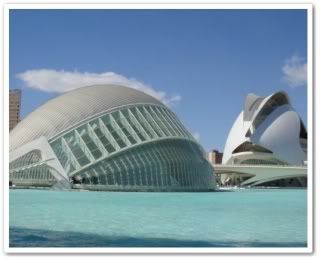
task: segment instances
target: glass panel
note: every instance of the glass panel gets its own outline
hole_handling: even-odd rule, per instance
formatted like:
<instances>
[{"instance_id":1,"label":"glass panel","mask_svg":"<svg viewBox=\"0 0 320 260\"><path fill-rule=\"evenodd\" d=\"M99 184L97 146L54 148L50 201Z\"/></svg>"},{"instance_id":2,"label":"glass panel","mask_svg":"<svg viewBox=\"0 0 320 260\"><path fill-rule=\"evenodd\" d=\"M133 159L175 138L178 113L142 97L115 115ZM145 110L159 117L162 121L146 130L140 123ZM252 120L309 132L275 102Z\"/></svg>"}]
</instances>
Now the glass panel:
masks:
<instances>
[{"instance_id":1,"label":"glass panel","mask_svg":"<svg viewBox=\"0 0 320 260\"><path fill-rule=\"evenodd\" d=\"M98 125L98 123L92 123L92 125L91 125L95 133L108 152L108 153L112 153L116 150L109 140L106 137L101 130Z\"/></svg>"},{"instance_id":2,"label":"glass panel","mask_svg":"<svg viewBox=\"0 0 320 260\"><path fill-rule=\"evenodd\" d=\"M162 186L166 186L166 185L165 181L163 177L164 177L165 169L165 160L163 154L162 156L162 151L159 149L154 149L153 152L158 161L158 167L159 171L158 176L159 174L158 181L159 185Z\"/></svg>"},{"instance_id":3,"label":"glass panel","mask_svg":"<svg viewBox=\"0 0 320 260\"><path fill-rule=\"evenodd\" d=\"M130 159L135 170L135 181L136 185L142 185L141 174L141 168L142 168L139 164L136 158L136 155L134 154L138 153L134 151L129 153Z\"/></svg>"},{"instance_id":4,"label":"glass panel","mask_svg":"<svg viewBox=\"0 0 320 260\"><path fill-rule=\"evenodd\" d=\"M106 185L107 184L106 175L102 174L100 175L99 176L99 184L104 185Z\"/></svg>"},{"instance_id":5,"label":"glass panel","mask_svg":"<svg viewBox=\"0 0 320 260\"><path fill-rule=\"evenodd\" d=\"M146 139L141 132L142 130L140 125L136 125L132 118L129 115L128 110L123 110L122 112L123 114L126 118L128 122L134 131L139 137L141 141L145 141Z\"/></svg>"},{"instance_id":6,"label":"glass panel","mask_svg":"<svg viewBox=\"0 0 320 260\"><path fill-rule=\"evenodd\" d=\"M182 125L171 111L168 110L163 108L159 108L162 113L168 116L171 120L173 126L175 126L175 127L181 134L181 136L188 137L190 136L186 131Z\"/></svg>"},{"instance_id":7,"label":"glass panel","mask_svg":"<svg viewBox=\"0 0 320 260\"><path fill-rule=\"evenodd\" d=\"M148 185L147 184L146 178L147 180L146 173L147 169L146 168L145 163L141 156L139 152L137 152L135 157L137 162L138 162L140 170L141 178L141 180L142 186Z\"/></svg>"},{"instance_id":8,"label":"glass panel","mask_svg":"<svg viewBox=\"0 0 320 260\"><path fill-rule=\"evenodd\" d=\"M83 166L91 162L89 160L86 156L84 152L81 148L75 137L73 133L69 133L64 137L67 143L73 154L81 166Z\"/></svg>"},{"instance_id":9,"label":"glass panel","mask_svg":"<svg viewBox=\"0 0 320 260\"><path fill-rule=\"evenodd\" d=\"M150 125L147 122L145 118L143 118L143 116L137 112L136 108L134 108L130 109L130 110L143 128L143 129L151 139L155 137L158 137L156 136L152 133L150 129Z\"/></svg>"},{"instance_id":10,"label":"glass panel","mask_svg":"<svg viewBox=\"0 0 320 260\"><path fill-rule=\"evenodd\" d=\"M38 150L33 150L22 156L18 158L9 164L10 165L10 169L20 168L21 167L35 163L41 161L41 152Z\"/></svg>"},{"instance_id":11,"label":"glass panel","mask_svg":"<svg viewBox=\"0 0 320 260\"><path fill-rule=\"evenodd\" d=\"M158 118L161 120L162 124L166 126L167 130L168 131L169 131L168 135L179 136L179 132L178 132L175 130L171 120L168 116L164 116L157 107L151 107L151 110L154 111L155 114L157 114Z\"/></svg>"},{"instance_id":12,"label":"glass panel","mask_svg":"<svg viewBox=\"0 0 320 260\"><path fill-rule=\"evenodd\" d=\"M122 159L121 155L118 159L117 157L116 163L120 169L121 179L121 185L128 185L128 179L126 166L123 160Z\"/></svg>"},{"instance_id":13,"label":"glass panel","mask_svg":"<svg viewBox=\"0 0 320 260\"><path fill-rule=\"evenodd\" d=\"M121 185L121 179L120 170L115 163L114 160L110 160L109 162L108 160L108 164L111 168L113 172L114 176L115 185Z\"/></svg>"},{"instance_id":14,"label":"glass panel","mask_svg":"<svg viewBox=\"0 0 320 260\"><path fill-rule=\"evenodd\" d=\"M175 134L173 134L169 131L168 127L165 123L164 121L163 123L163 119L161 119L159 114L154 111L152 107L148 106L145 107L146 109L156 122L164 133L165 133L166 136L171 136Z\"/></svg>"},{"instance_id":15,"label":"glass panel","mask_svg":"<svg viewBox=\"0 0 320 260\"><path fill-rule=\"evenodd\" d=\"M124 148L126 145L119 135L113 127L111 123L111 119L109 115L108 115L106 116L105 116L101 118L106 127L109 131L113 137L120 147L120 148Z\"/></svg>"},{"instance_id":16,"label":"glass panel","mask_svg":"<svg viewBox=\"0 0 320 260\"><path fill-rule=\"evenodd\" d=\"M134 176L134 167L130 160L129 156L127 155L129 154L124 154L122 158L123 158L123 162L125 163L127 171L128 179L128 185L135 185Z\"/></svg>"},{"instance_id":17,"label":"glass panel","mask_svg":"<svg viewBox=\"0 0 320 260\"><path fill-rule=\"evenodd\" d=\"M145 111L143 107L137 107L137 108L143 116L147 121L149 124L159 137L163 137L164 135L162 131L158 129L160 129L160 128L154 120L150 115L150 114Z\"/></svg>"},{"instance_id":18,"label":"glass panel","mask_svg":"<svg viewBox=\"0 0 320 260\"><path fill-rule=\"evenodd\" d=\"M108 185L115 185L115 180L113 171L111 167L108 162L103 161L100 164L100 168L101 166L102 170L107 177Z\"/></svg>"},{"instance_id":19,"label":"glass panel","mask_svg":"<svg viewBox=\"0 0 320 260\"><path fill-rule=\"evenodd\" d=\"M151 183L152 186L157 186L156 169L155 165L156 163L155 159L150 153L153 148L150 145L147 150L146 148L145 151L145 156L149 165L149 172L148 174L150 175Z\"/></svg>"},{"instance_id":20,"label":"glass panel","mask_svg":"<svg viewBox=\"0 0 320 260\"><path fill-rule=\"evenodd\" d=\"M59 161L66 171L66 166L68 159L68 157L66 153L63 149L61 142L61 139L59 139L51 144L51 146L57 157Z\"/></svg>"},{"instance_id":21,"label":"glass panel","mask_svg":"<svg viewBox=\"0 0 320 260\"><path fill-rule=\"evenodd\" d=\"M97 146L93 141L91 137L89 136L88 131L86 126L79 128L78 131L85 144L88 148L95 159L97 159L102 156L102 153Z\"/></svg>"},{"instance_id":22,"label":"glass panel","mask_svg":"<svg viewBox=\"0 0 320 260\"><path fill-rule=\"evenodd\" d=\"M138 142L133 138L133 137L129 131L125 126L126 122L121 118L119 112L115 112L117 113L114 113L114 117L121 130L129 140L131 144L134 144Z\"/></svg>"}]
</instances>

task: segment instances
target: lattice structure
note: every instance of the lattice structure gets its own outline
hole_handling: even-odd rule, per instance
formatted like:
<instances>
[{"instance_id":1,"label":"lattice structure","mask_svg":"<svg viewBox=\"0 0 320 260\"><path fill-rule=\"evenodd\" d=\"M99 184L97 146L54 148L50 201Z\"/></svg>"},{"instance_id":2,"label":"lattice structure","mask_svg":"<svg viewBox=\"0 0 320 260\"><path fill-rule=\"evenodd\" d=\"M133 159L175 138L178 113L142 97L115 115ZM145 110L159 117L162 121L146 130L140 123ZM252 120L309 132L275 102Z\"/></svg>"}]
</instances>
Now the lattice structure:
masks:
<instances>
[{"instance_id":1,"label":"lattice structure","mask_svg":"<svg viewBox=\"0 0 320 260\"><path fill-rule=\"evenodd\" d=\"M101 111L95 108L95 115L89 114L77 122L71 120L72 125L63 130L57 122L59 131L54 131L53 126L42 126L38 132L49 133L46 139L53 154L53 158L48 158L56 161L60 166L63 172L73 187L100 190L124 190L185 191L208 190L213 189L215 185L213 170L205 158L204 151L178 119L175 114L158 101L152 98L141 92L134 90L136 96L142 95L138 102L119 102L116 107L110 107L106 110L107 105L103 105ZM26 154L10 163L10 175L13 182L17 181L17 167ZM97 86L99 94L104 87L105 95L114 93L115 87L109 86ZM46 163L33 166L36 172L41 171ZM116 86L121 93L125 94L127 88ZM28 145L29 142L24 141L22 147ZM79 94L79 90L75 90L75 97ZM149 99L144 104L141 99ZM33 160L29 160L30 165L34 164ZM90 87L91 91L95 91L95 87ZM34 133L28 135L37 137ZM15 153L21 148L15 148ZM31 125L27 121L24 125ZM107 95L106 101L111 98ZM86 93L89 88L84 88ZM99 96L99 101L103 97ZM15 144L20 142L15 140Z\"/></svg>"}]
</instances>

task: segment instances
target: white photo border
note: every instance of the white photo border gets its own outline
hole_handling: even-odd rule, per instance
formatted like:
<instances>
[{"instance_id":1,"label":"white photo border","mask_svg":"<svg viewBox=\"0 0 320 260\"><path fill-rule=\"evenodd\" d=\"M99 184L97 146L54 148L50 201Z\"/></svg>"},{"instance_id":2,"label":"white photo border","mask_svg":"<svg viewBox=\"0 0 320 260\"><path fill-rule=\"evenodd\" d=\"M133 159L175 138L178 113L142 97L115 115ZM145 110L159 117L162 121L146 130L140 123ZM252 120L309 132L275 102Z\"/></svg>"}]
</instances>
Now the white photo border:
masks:
<instances>
[{"instance_id":1,"label":"white photo border","mask_svg":"<svg viewBox=\"0 0 320 260\"><path fill-rule=\"evenodd\" d=\"M176 4L160 3L150 4L146 3L142 4L135 3L121 4L110 3L98 4L92 4L88 3L82 4L65 4L61 3L57 4L43 3L45 4L5 4L3 12L4 16L3 24L4 34L4 44L3 48L4 62L3 70L4 96L4 123L3 128L4 134L3 145L4 149L3 172L3 182L4 216L3 223L4 247L5 253L83 253L118 253L122 254L135 253L168 253L172 254L179 253L229 253L299 253L304 254L313 252L314 242L314 233L313 229L314 225L313 213L314 207L314 190L315 186L313 182L315 171L315 167L313 163L313 152L314 146L313 137L314 117L313 104L314 100L313 69L313 8L312 4L230 4L200 4L192 3L184 4L180 3ZM9 12L16 9L99 9L198 9L299 9L303 9L307 10L308 29L307 30L307 49L308 81L307 85L308 97L307 112L308 124L308 183L307 194L308 202L307 206L308 210L308 216L307 220L308 224L307 247L299 248L164 248L138 248L112 247L100 248L96 247L92 248L26 248L15 248L9 247L9 188L7 184L9 181L8 171L9 173L9 129L5 123L9 121L9 31Z\"/></svg>"}]
</instances>

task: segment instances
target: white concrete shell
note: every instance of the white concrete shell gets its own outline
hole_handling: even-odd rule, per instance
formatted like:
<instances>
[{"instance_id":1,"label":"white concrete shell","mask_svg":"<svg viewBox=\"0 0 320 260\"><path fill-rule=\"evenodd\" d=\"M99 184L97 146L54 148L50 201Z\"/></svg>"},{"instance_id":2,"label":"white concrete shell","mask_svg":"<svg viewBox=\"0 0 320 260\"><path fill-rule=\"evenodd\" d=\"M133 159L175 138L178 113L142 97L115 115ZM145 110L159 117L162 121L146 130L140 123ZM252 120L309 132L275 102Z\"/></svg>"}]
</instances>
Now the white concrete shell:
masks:
<instances>
[{"instance_id":1,"label":"white concrete shell","mask_svg":"<svg viewBox=\"0 0 320 260\"><path fill-rule=\"evenodd\" d=\"M10 139L10 151L42 136L48 139L52 138L56 135L82 121L93 117L108 110L127 105L140 103L162 105L160 101L140 91L126 87L114 85L98 85L90 87L83 87L66 93L50 100L36 109L23 120L10 132L10 136L15 137Z\"/></svg>"},{"instance_id":2,"label":"white concrete shell","mask_svg":"<svg viewBox=\"0 0 320 260\"><path fill-rule=\"evenodd\" d=\"M272 151L275 157L284 162L295 165L302 165L306 159L306 155L303 150L300 144L300 140L299 136L300 132L300 119L298 114L294 111L290 105L283 105L278 108L269 115L261 124L258 129L256 129L251 138L251 141L256 144L258 144Z\"/></svg>"},{"instance_id":3,"label":"white concrete shell","mask_svg":"<svg viewBox=\"0 0 320 260\"><path fill-rule=\"evenodd\" d=\"M247 96L244 107L244 110L240 112L229 133L225 146L222 164L228 165L240 165L252 164L269 165L273 164L280 165L304 165L307 160L307 132L301 119L290 103L290 101L286 93L281 91L264 98L251 94Z\"/></svg>"}]
</instances>

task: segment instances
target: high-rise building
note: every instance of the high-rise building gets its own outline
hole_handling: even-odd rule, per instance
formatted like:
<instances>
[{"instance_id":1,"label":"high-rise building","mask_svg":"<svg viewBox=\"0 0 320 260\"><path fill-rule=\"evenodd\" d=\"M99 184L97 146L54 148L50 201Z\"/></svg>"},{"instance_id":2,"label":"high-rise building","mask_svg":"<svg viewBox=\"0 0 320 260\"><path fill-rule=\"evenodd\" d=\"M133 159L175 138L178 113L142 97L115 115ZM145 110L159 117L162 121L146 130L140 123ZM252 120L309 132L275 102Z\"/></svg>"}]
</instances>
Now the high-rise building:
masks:
<instances>
[{"instance_id":1,"label":"high-rise building","mask_svg":"<svg viewBox=\"0 0 320 260\"><path fill-rule=\"evenodd\" d=\"M9 131L11 131L20 121L20 117L21 99L21 90L19 89L14 89L9 91Z\"/></svg>"},{"instance_id":2,"label":"high-rise building","mask_svg":"<svg viewBox=\"0 0 320 260\"><path fill-rule=\"evenodd\" d=\"M221 164L222 162L223 153L220 152L216 150L213 150L209 152L207 158L208 156L208 161L212 164Z\"/></svg>"}]
</instances>

